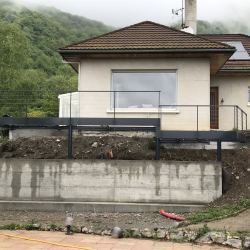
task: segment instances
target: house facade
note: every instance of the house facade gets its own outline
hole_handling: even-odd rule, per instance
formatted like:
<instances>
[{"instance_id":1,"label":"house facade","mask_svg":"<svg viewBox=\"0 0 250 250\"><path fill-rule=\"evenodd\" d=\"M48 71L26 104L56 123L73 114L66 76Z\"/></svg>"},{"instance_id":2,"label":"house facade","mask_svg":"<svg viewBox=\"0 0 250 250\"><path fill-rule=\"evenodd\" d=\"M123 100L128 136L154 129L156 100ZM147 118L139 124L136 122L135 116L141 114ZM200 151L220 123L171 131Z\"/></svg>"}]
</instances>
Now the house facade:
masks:
<instances>
[{"instance_id":1,"label":"house facade","mask_svg":"<svg viewBox=\"0 0 250 250\"><path fill-rule=\"evenodd\" d=\"M236 51L233 55L225 64L219 71L217 74L211 77L211 87L214 87L218 93L219 104L224 105L236 104L244 110L250 118L250 37L246 35L240 34L229 34L227 35L223 34L221 35L204 35L203 37L211 40L225 43L235 47ZM225 119L226 114L221 113L219 117L220 117L219 123L222 127L226 129L230 129L229 123L226 122L231 118L230 113L227 113L228 117ZM250 125L250 121L248 121L248 128Z\"/></svg>"},{"instance_id":2,"label":"house facade","mask_svg":"<svg viewBox=\"0 0 250 250\"><path fill-rule=\"evenodd\" d=\"M212 129L229 130L236 129L241 126L247 128L247 120L245 115L248 111L250 70L249 47L245 48L247 43L240 39L250 40L248 36L198 36L149 21L146 21L62 48L59 52L65 61L69 62L79 75L78 92L73 94L79 102L74 104L79 110L70 113L80 117L88 117L103 118L107 117L130 118L161 118L161 130L197 130L208 131ZM69 112L61 113L61 117L69 117Z\"/></svg>"}]
</instances>

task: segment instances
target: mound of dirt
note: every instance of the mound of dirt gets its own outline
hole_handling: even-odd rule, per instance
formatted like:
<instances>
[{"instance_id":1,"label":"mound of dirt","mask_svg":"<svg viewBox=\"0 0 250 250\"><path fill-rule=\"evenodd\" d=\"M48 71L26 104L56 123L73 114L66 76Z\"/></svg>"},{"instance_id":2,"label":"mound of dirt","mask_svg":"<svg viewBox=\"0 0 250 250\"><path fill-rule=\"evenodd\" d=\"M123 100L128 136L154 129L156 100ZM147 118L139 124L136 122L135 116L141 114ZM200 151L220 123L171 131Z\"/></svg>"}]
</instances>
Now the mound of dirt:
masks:
<instances>
[{"instance_id":1,"label":"mound of dirt","mask_svg":"<svg viewBox=\"0 0 250 250\"><path fill-rule=\"evenodd\" d=\"M136 137L112 136L93 136L75 137L73 140L73 157L76 159L109 159L132 160L153 160L155 156L155 144L153 139ZM241 199L250 197L250 147L246 145L238 149L222 151L222 162L225 182L224 188L226 193L218 200L210 205L214 206L219 206L228 203L233 203ZM67 139L64 137L40 137L38 138L20 138L14 141L8 141L0 144L0 158L20 158L43 159L67 159ZM212 161L216 160L216 150L175 149L171 149L161 148L161 160L176 161Z\"/></svg>"}]
</instances>

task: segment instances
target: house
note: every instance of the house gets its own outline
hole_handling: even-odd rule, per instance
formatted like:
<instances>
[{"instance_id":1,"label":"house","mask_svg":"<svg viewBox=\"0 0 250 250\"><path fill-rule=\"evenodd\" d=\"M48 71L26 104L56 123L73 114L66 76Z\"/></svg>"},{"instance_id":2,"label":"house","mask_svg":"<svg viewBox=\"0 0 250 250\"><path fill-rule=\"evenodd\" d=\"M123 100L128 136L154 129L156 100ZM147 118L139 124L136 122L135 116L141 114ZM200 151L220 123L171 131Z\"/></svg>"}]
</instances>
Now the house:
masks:
<instances>
[{"instance_id":1,"label":"house","mask_svg":"<svg viewBox=\"0 0 250 250\"><path fill-rule=\"evenodd\" d=\"M245 112L249 113L248 108L250 79L249 75L250 71L250 38L244 35L200 36L181 31L150 21L146 21L62 48L60 52L64 60L68 61L79 74L78 91L108 91L106 92L79 92L79 117L113 117L114 109L117 117L151 117L161 117L161 130L194 130L198 129L207 131L211 129L230 130L241 127L246 129L247 123ZM149 92L130 92L132 91L151 91Z\"/></svg>"}]
</instances>

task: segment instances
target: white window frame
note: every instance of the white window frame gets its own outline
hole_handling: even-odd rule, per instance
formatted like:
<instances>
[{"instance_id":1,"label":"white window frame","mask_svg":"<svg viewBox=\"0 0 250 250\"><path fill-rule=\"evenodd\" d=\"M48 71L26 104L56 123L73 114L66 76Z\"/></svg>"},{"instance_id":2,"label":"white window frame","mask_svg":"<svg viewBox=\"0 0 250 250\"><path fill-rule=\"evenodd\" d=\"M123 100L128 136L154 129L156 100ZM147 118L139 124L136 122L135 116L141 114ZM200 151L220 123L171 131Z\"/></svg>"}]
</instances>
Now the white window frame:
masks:
<instances>
[{"instance_id":1,"label":"white window frame","mask_svg":"<svg viewBox=\"0 0 250 250\"><path fill-rule=\"evenodd\" d=\"M175 92L176 105L178 105L178 70L176 69L112 69L111 72L111 84L110 89L113 91L113 85L114 87L113 78L113 74L116 73L142 73L153 72L151 73L163 72L176 73L176 94ZM177 107L173 108L169 107L164 107L166 108L116 108L115 111L117 113L160 113L158 112L165 113L176 114L180 113ZM114 109L112 107L112 96L113 92L112 92L111 92L109 110L108 108L107 113L114 113Z\"/></svg>"}]
</instances>

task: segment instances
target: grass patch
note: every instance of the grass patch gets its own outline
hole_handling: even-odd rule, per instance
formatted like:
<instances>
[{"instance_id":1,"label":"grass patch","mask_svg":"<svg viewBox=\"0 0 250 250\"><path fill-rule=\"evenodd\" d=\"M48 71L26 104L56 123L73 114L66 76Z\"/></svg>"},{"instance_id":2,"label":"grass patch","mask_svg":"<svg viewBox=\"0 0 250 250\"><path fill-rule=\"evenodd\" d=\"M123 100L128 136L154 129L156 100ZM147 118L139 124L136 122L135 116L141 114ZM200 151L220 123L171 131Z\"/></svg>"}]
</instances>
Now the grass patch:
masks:
<instances>
[{"instance_id":1,"label":"grass patch","mask_svg":"<svg viewBox=\"0 0 250 250\"><path fill-rule=\"evenodd\" d=\"M24 229L27 230L40 230L41 229L41 225L39 224L27 224L23 225Z\"/></svg>"},{"instance_id":2,"label":"grass patch","mask_svg":"<svg viewBox=\"0 0 250 250\"><path fill-rule=\"evenodd\" d=\"M22 229L22 226L19 224L12 223L10 224L2 225L0 226L0 230L18 230Z\"/></svg>"},{"instance_id":3,"label":"grass patch","mask_svg":"<svg viewBox=\"0 0 250 250\"><path fill-rule=\"evenodd\" d=\"M41 225L39 224L30 224L32 223L24 224L20 224L10 223L12 224L0 225L0 230L39 230L41 229Z\"/></svg>"},{"instance_id":4,"label":"grass patch","mask_svg":"<svg viewBox=\"0 0 250 250\"><path fill-rule=\"evenodd\" d=\"M125 229L123 232L123 238L131 238L132 236L132 230L130 229Z\"/></svg>"},{"instance_id":5,"label":"grass patch","mask_svg":"<svg viewBox=\"0 0 250 250\"><path fill-rule=\"evenodd\" d=\"M210 230L207 225L202 226L204 227L198 229L196 239L197 239L205 235L209 232L210 232Z\"/></svg>"},{"instance_id":6,"label":"grass patch","mask_svg":"<svg viewBox=\"0 0 250 250\"><path fill-rule=\"evenodd\" d=\"M52 224L49 225L49 229L53 231L54 231L58 228L57 225L52 223Z\"/></svg>"},{"instance_id":7,"label":"grass patch","mask_svg":"<svg viewBox=\"0 0 250 250\"><path fill-rule=\"evenodd\" d=\"M231 205L225 205L224 207L220 208L211 208L204 211L199 212L189 215L187 219L192 223L195 224L201 222L207 222L209 221L221 219L229 217L236 215L240 212L245 209L250 208L250 198L248 199L244 199L239 202L239 203Z\"/></svg>"}]
</instances>

